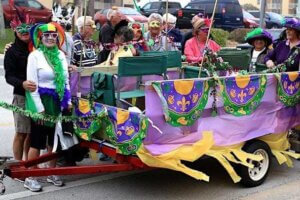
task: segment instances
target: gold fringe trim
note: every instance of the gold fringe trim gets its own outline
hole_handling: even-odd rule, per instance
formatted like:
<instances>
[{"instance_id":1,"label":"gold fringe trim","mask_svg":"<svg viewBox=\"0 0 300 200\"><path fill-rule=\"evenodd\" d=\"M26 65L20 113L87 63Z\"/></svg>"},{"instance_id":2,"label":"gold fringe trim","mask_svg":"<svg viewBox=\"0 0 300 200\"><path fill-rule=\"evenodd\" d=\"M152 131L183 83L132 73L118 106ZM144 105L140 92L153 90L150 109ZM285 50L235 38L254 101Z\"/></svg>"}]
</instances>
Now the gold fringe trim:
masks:
<instances>
[{"instance_id":1,"label":"gold fringe trim","mask_svg":"<svg viewBox=\"0 0 300 200\"><path fill-rule=\"evenodd\" d=\"M264 158L260 155L256 155L244 152L242 149L244 143L234 145L230 146L220 147L215 146L206 153L206 155L207 155L214 158L218 160L221 165L223 166L230 176L234 182L235 183L240 182L241 178L236 172L230 163L231 162L238 164L240 164L250 168L254 168L253 164L247 162L248 159L259 161L263 159Z\"/></svg>"},{"instance_id":2,"label":"gold fringe trim","mask_svg":"<svg viewBox=\"0 0 300 200\"><path fill-rule=\"evenodd\" d=\"M300 154L298 153L289 152L288 150L290 147L290 145L287 137L288 133L289 132L282 132L284 133L275 134L271 134L258 138L258 139L263 141L267 143L269 146L273 155L275 156L279 164L281 165L284 163L286 163L288 167L293 167L293 162L291 159L291 157L295 159L299 159L300 158Z\"/></svg>"},{"instance_id":3,"label":"gold fringe trim","mask_svg":"<svg viewBox=\"0 0 300 200\"><path fill-rule=\"evenodd\" d=\"M182 164L181 160L189 161L192 162L198 159L202 156L211 148L214 143L213 137L213 133L209 131L206 132L203 132L203 136L202 140L201 140L196 143L192 145L179 147L179 148L173 151L157 156L152 155L147 151L143 145L139 149L137 153L138 157L147 165L152 167L165 168L173 170L182 172L198 180L203 180L208 182L210 177L202 172L189 168Z\"/></svg>"}]
</instances>

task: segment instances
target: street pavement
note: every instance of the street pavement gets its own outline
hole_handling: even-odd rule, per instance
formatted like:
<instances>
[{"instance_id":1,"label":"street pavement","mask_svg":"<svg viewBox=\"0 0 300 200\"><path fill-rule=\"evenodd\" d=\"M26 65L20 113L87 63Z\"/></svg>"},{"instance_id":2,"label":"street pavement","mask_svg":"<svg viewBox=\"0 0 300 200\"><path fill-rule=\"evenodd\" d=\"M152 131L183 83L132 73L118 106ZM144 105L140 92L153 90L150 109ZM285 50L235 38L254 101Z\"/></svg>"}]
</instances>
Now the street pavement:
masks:
<instances>
[{"instance_id":1,"label":"street pavement","mask_svg":"<svg viewBox=\"0 0 300 200\"><path fill-rule=\"evenodd\" d=\"M74 200L78 199L83 200L97 200L101 199L116 200L124 200L131 199L135 200L144 199L173 199L171 200L187 199L236 200L234 199L248 200L283 200L300 200L300 161L294 161L294 168L289 168L284 165L279 165L274 158L270 171L269 176L264 184L258 187L252 188L246 188L242 187L238 184L234 184L226 172L215 160L209 159L204 159L193 163L192 167L207 173L210 177L210 183L198 181L181 173L169 170L159 169L148 171L138 171L107 174L92 175L68 176L63 177L66 183L65 187L56 187L44 182L45 178L40 178L44 187L43 192L37 193L33 193L23 188L23 184L6 177L4 181L6 188L6 195L0 196L0 200L20 199L25 200ZM11 150L14 131L12 112L0 108L0 155L12 156ZM12 102L12 88L6 84L2 73L0 76L0 101ZM88 159L84 163L96 163ZM3 67L4 66L0 66L0 71Z\"/></svg>"}]
</instances>

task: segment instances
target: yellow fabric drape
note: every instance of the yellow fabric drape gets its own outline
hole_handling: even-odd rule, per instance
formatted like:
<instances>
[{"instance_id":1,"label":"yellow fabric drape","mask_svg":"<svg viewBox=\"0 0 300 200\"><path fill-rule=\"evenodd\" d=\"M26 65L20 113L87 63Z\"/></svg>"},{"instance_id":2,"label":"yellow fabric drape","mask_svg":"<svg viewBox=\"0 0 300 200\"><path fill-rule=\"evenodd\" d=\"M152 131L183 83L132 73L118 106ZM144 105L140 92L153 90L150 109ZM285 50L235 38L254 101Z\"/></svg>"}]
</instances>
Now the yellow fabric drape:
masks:
<instances>
[{"instance_id":1,"label":"yellow fabric drape","mask_svg":"<svg viewBox=\"0 0 300 200\"><path fill-rule=\"evenodd\" d=\"M234 182L235 183L239 182L242 178L236 173L234 169L230 163L231 162L243 165L247 167L252 168L254 167L253 164L247 162L248 159L259 161L263 159L264 158L260 155L256 155L244 152L242 148L245 143L236 144L236 145L221 147L215 146L210 149L206 154L207 155L214 158L218 160L226 170Z\"/></svg>"},{"instance_id":2,"label":"yellow fabric drape","mask_svg":"<svg viewBox=\"0 0 300 200\"><path fill-rule=\"evenodd\" d=\"M209 131L203 133L203 139L194 144L187 146L183 146L178 148L173 151L158 156L154 156L149 153L142 145L137 153L138 157L147 165L152 167L165 168L173 170L182 172L198 180L203 180L209 182L209 177L205 174L201 172L187 167L181 163L181 160L189 161L192 162L198 159L202 156L211 148L214 143L213 137L213 133Z\"/></svg>"},{"instance_id":3,"label":"yellow fabric drape","mask_svg":"<svg viewBox=\"0 0 300 200\"><path fill-rule=\"evenodd\" d=\"M290 146L289 142L287 138L288 132L282 132L284 133L276 134L272 134L260 137L258 139L263 141L267 143L269 146L273 155L275 156L277 160L280 165L284 163L286 163L288 167L293 167L293 163L290 157L297 159L300 158L300 154L287 151L290 147Z\"/></svg>"}]
</instances>

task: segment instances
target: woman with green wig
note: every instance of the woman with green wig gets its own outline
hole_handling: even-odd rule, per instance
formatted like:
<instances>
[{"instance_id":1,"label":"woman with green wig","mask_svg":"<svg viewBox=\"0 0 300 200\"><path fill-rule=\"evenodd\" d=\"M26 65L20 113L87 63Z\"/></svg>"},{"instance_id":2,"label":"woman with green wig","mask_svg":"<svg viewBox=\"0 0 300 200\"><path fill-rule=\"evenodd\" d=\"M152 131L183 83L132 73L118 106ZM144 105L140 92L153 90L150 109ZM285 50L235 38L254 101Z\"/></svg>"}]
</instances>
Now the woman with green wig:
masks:
<instances>
[{"instance_id":1,"label":"woman with green wig","mask_svg":"<svg viewBox=\"0 0 300 200\"><path fill-rule=\"evenodd\" d=\"M57 116L65 109L71 109L71 99L68 75L68 64L64 53L60 49L60 48L64 41L64 33L61 26L53 22L46 24L39 24L33 27L30 31L30 35L36 50L31 53L28 58L27 71L27 79L36 83L37 89L33 92L26 92L26 107L33 112L38 113L43 113L48 115ZM38 120L36 121L32 121L32 129L30 137L31 143L29 154L29 159L37 158L40 154L40 150L47 148L49 152L52 152L55 130L55 124L43 121L44 120ZM36 179L30 177L25 179L24 187L29 189L32 191L39 191L43 188ZM57 176L47 176L47 182L52 183L56 186L63 186L63 181ZM56 167L56 160L49 161L49 167Z\"/></svg>"}]
</instances>

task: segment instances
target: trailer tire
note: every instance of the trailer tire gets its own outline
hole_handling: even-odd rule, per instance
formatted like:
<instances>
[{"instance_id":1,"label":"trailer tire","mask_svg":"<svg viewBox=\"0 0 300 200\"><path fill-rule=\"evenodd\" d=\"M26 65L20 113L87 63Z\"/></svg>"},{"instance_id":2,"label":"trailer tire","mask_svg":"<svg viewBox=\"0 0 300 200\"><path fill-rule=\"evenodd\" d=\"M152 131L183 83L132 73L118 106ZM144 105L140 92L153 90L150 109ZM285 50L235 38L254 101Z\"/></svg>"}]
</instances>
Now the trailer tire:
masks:
<instances>
[{"instance_id":1,"label":"trailer tire","mask_svg":"<svg viewBox=\"0 0 300 200\"><path fill-rule=\"evenodd\" d=\"M252 169L245 166L240 165L238 169L238 172L242 179L240 183L244 186L247 187L255 187L260 185L264 182L268 175L269 170L271 165L271 151L269 147L265 142L258 140L252 140L244 145L243 150L248 153L259 154L263 156L264 158L263 160L258 162L256 161L249 160L248 163L252 162L254 164L254 168Z\"/></svg>"}]
</instances>

